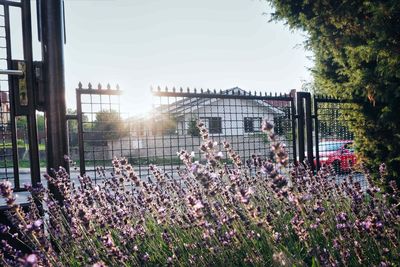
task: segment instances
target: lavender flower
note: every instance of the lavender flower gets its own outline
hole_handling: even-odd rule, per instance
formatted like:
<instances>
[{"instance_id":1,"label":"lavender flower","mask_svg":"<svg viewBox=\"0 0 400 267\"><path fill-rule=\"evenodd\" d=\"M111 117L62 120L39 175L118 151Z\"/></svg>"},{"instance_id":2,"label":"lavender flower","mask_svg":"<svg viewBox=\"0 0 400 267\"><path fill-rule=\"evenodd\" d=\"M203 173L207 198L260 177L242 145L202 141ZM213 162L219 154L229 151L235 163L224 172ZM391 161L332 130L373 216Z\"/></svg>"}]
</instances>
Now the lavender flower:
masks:
<instances>
[{"instance_id":1,"label":"lavender flower","mask_svg":"<svg viewBox=\"0 0 400 267\"><path fill-rule=\"evenodd\" d=\"M0 193L9 206L8 216L14 227L0 226L0 263L6 266L122 266L159 265L168 266L193 264L201 266L218 265L227 265L231 266L276 264L285 266L306 265L312 262L325 266L352 266L357 265L392 266L399 262L400 235L399 191L395 183L391 182L392 192L382 192L371 181L365 190L350 174L341 184L332 179L328 167L323 167L316 175L306 166L290 167L286 147L274 132L272 124L264 119L263 130L270 139L272 156L253 155L244 162L228 141L219 142L211 139L203 122L198 123L203 141L199 150L204 161L195 161L194 153L182 150L176 155L183 161L183 168L179 169L180 182L170 177L155 165L149 166L151 177L140 177L125 158L114 158L112 174L107 174L101 166L97 170L103 181L96 183L86 175L79 177L78 183L72 182L64 168L45 176L62 194L64 201L60 204L43 185L36 188L26 186L32 194L30 209L27 213L16 204L11 183L6 181L0 182ZM9 239L26 245L31 251L26 253L14 248ZM225 154L232 164L222 162ZM41 202L41 207L36 206L37 201ZM380 173L385 174L383 165Z\"/></svg>"}]
</instances>

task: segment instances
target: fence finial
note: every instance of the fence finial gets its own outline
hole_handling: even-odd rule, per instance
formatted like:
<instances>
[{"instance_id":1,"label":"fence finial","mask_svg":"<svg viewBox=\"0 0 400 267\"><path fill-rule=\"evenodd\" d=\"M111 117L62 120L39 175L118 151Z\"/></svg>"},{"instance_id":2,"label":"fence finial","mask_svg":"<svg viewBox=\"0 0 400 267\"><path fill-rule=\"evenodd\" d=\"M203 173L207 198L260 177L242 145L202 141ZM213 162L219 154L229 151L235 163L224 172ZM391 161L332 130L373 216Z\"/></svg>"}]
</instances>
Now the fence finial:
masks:
<instances>
[{"instance_id":1,"label":"fence finial","mask_svg":"<svg viewBox=\"0 0 400 267\"><path fill-rule=\"evenodd\" d=\"M111 90L111 86L110 83L107 83L107 89L110 90Z\"/></svg>"},{"instance_id":2,"label":"fence finial","mask_svg":"<svg viewBox=\"0 0 400 267\"><path fill-rule=\"evenodd\" d=\"M82 89L82 84L79 80L78 87L80 89Z\"/></svg>"},{"instance_id":3,"label":"fence finial","mask_svg":"<svg viewBox=\"0 0 400 267\"><path fill-rule=\"evenodd\" d=\"M190 89L191 88L187 87L187 93L190 93Z\"/></svg>"},{"instance_id":4,"label":"fence finial","mask_svg":"<svg viewBox=\"0 0 400 267\"><path fill-rule=\"evenodd\" d=\"M194 89L194 93L197 93L197 89L195 87Z\"/></svg>"},{"instance_id":5,"label":"fence finial","mask_svg":"<svg viewBox=\"0 0 400 267\"><path fill-rule=\"evenodd\" d=\"M92 89L92 85L89 81L88 85L88 89Z\"/></svg>"},{"instance_id":6,"label":"fence finial","mask_svg":"<svg viewBox=\"0 0 400 267\"><path fill-rule=\"evenodd\" d=\"M157 91L160 92L161 90L160 86L157 86Z\"/></svg>"},{"instance_id":7,"label":"fence finial","mask_svg":"<svg viewBox=\"0 0 400 267\"><path fill-rule=\"evenodd\" d=\"M165 90L165 92L168 92L168 87L166 85Z\"/></svg>"},{"instance_id":8,"label":"fence finial","mask_svg":"<svg viewBox=\"0 0 400 267\"><path fill-rule=\"evenodd\" d=\"M180 88L180 92L182 93L183 92L183 88L181 86Z\"/></svg>"},{"instance_id":9,"label":"fence finial","mask_svg":"<svg viewBox=\"0 0 400 267\"><path fill-rule=\"evenodd\" d=\"M203 88L202 89L201 87L200 92L203 93Z\"/></svg>"},{"instance_id":10,"label":"fence finial","mask_svg":"<svg viewBox=\"0 0 400 267\"><path fill-rule=\"evenodd\" d=\"M214 89L213 92L215 95L217 93L216 89Z\"/></svg>"},{"instance_id":11,"label":"fence finial","mask_svg":"<svg viewBox=\"0 0 400 267\"><path fill-rule=\"evenodd\" d=\"M172 90L175 94L176 90L175 86L173 86Z\"/></svg>"},{"instance_id":12,"label":"fence finial","mask_svg":"<svg viewBox=\"0 0 400 267\"><path fill-rule=\"evenodd\" d=\"M120 87L118 83L116 86L117 91L118 90L120 90Z\"/></svg>"},{"instance_id":13,"label":"fence finial","mask_svg":"<svg viewBox=\"0 0 400 267\"><path fill-rule=\"evenodd\" d=\"M208 87L207 89L207 93L209 94L210 93L210 89Z\"/></svg>"},{"instance_id":14,"label":"fence finial","mask_svg":"<svg viewBox=\"0 0 400 267\"><path fill-rule=\"evenodd\" d=\"M101 83L98 83L97 89L100 90L102 89L102 87Z\"/></svg>"}]
</instances>

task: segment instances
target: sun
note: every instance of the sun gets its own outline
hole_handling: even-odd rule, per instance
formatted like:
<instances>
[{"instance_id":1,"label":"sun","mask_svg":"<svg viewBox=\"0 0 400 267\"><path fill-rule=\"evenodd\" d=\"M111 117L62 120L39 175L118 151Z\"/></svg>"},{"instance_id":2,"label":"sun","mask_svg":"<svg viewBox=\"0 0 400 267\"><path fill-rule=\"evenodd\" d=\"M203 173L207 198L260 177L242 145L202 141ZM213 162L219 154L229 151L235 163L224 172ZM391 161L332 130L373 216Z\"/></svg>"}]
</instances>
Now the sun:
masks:
<instances>
[{"instance_id":1,"label":"sun","mask_svg":"<svg viewBox=\"0 0 400 267\"><path fill-rule=\"evenodd\" d=\"M143 90L142 92L138 92L135 90L124 90L120 98L120 113L123 118L128 118L133 116L138 117L147 116L152 113L152 111L156 105L156 101L149 90Z\"/></svg>"}]
</instances>

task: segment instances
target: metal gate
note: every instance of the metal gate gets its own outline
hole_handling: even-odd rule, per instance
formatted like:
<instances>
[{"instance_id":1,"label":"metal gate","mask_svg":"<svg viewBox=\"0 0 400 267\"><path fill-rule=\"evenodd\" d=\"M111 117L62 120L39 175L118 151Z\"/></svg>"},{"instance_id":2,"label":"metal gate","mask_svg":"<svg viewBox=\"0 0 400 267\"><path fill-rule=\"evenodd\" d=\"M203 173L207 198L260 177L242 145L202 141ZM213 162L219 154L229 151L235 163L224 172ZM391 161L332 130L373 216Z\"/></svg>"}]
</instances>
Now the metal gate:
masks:
<instances>
[{"instance_id":1,"label":"metal gate","mask_svg":"<svg viewBox=\"0 0 400 267\"><path fill-rule=\"evenodd\" d=\"M82 88L81 83L77 91L78 146L79 156L81 173L87 173L96 178L96 167L101 166L105 168L111 167L112 157L126 157L130 163L137 167L137 171L144 176L149 175L148 164L156 164L172 177L182 165L176 153L183 149L195 152L196 159L201 160L196 154L201 144L201 139L195 122L199 120L204 122L212 139L218 142L225 140L229 142L244 162L256 154L266 156L270 153L267 137L260 131L262 119L266 119L273 123L280 141L286 144L292 164L307 163L312 170L318 170L326 160L326 148L338 153L342 146L352 144L354 137L350 129L351 121L348 115L357 109L357 105L351 101L341 100L323 96L314 96L306 92L299 92L288 95L277 95L255 92L248 92L238 88L217 91L213 90L168 89L162 90L158 88L152 92L155 100L151 115L146 117L124 116L119 105L120 90L103 89L100 84L96 90L89 84L88 88Z\"/></svg>"},{"instance_id":2,"label":"metal gate","mask_svg":"<svg viewBox=\"0 0 400 267\"><path fill-rule=\"evenodd\" d=\"M110 166L113 156L122 155L121 151L117 154L116 150L123 150L122 146L117 146L112 142L110 143L114 136L119 136L121 129L109 126L115 125L116 121L121 120L120 99L121 92L118 87L112 90L110 85L103 89L100 84L94 89L90 83L87 88L83 88L81 82L76 90L77 110L76 116L78 135L74 143L70 138L70 148L77 149L79 157L79 165L81 174L87 173L96 178L97 174L96 169L99 166ZM69 125L70 131L73 125Z\"/></svg>"},{"instance_id":3,"label":"metal gate","mask_svg":"<svg viewBox=\"0 0 400 267\"><path fill-rule=\"evenodd\" d=\"M228 141L245 163L253 155L269 155L268 137L261 130L262 119L267 119L273 123L281 141L286 143L290 156L290 160L293 164L297 158L296 137L296 129L294 97L289 95L275 95L255 92L251 93L238 88L234 88L227 90L185 90L181 89L163 90L159 88L153 92L154 103L151 115L138 117L127 115L125 111L121 111L118 104L121 91L108 88L104 89L100 86L96 89L89 84L87 88L82 88L81 83L76 91L77 97L78 140L79 148L70 147L71 151L79 151L79 156L75 153L72 157L79 158L80 173L86 173L97 179L96 167L109 168L114 156L127 158L135 167L138 174L145 177L150 174L148 168L149 164L154 164L163 169L167 175L174 176L182 164L176 153L182 150L193 151L197 160L201 160L199 153L199 148L202 141L196 123L199 119L204 122L209 131L210 137L217 142ZM225 154L225 161L229 163Z\"/></svg>"},{"instance_id":4,"label":"metal gate","mask_svg":"<svg viewBox=\"0 0 400 267\"><path fill-rule=\"evenodd\" d=\"M351 155L354 154L353 142L356 137L351 130L355 122L353 114L359 110L359 106L352 100L339 99L325 96L319 96L317 95L313 97L314 113L315 120L314 127L314 133L315 147L314 151L316 168L319 169L323 163L327 162L335 168L338 173L343 169L348 169L354 166L355 157ZM327 150L333 150L337 151L336 155L336 159L328 159Z\"/></svg>"},{"instance_id":5,"label":"metal gate","mask_svg":"<svg viewBox=\"0 0 400 267\"><path fill-rule=\"evenodd\" d=\"M27 174L24 178L28 179L22 182L31 183L34 185L40 181L39 154L36 121L36 108L39 100L38 95L34 95L34 65L32 57L31 8L31 2L27 0L17 1L0 0L0 7L0 124L0 180L8 179L14 183L14 191L22 191L24 189L21 183L21 172L25 166Z\"/></svg>"},{"instance_id":6,"label":"metal gate","mask_svg":"<svg viewBox=\"0 0 400 267\"><path fill-rule=\"evenodd\" d=\"M298 149L299 157L297 161L307 163L314 170L318 170L324 164L329 165L333 165L337 171L340 169L341 159L346 157L339 155L344 151L348 151L342 149L348 145L352 145L355 136L351 130L354 122L349 115L357 111L358 107L356 103L352 100L339 99L327 96L312 95L307 92L300 92L296 94L296 103L298 127L297 129L298 137ZM336 162L333 158L336 152ZM346 168L349 167L346 162ZM353 156L353 162L355 157Z\"/></svg>"}]
</instances>

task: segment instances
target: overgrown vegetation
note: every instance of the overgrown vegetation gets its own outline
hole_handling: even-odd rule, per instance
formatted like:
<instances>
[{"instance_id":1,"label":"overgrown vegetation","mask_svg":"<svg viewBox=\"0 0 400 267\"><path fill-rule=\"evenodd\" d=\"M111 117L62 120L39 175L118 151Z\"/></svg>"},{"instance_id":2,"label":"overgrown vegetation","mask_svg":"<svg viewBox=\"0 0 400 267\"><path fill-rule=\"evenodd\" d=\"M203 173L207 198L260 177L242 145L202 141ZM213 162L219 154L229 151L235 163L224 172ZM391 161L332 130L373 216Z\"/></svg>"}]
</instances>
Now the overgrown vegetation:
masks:
<instances>
[{"instance_id":1,"label":"overgrown vegetation","mask_svg":"<svg viewBox=\"0 0 400 267\"><path fill-rule=\"evenodd\" d=\"M290 0L286 1L274 0L266 0L276 9L273 18L287 23L291 28L304 30L307 34L306 47L314 52L315 66L313 70L316 90L321 93L325 93L344 98L352 99L360 103L361 110L352 114L355 123L352 129L357 137L358 150L364 161L371 170L377 169L382 162L386 163L388 174L386 184L394 178L400 185L400 115L400 55L399 45L400 33L400 2L396 0L385 1L381 0L373 1L350 0L340 1L329 0L325 1Z\"/></svg>"},{"instance_id":2,"label":"overgrown vegetation","mask_svg":"<svg viewBox=\"0 0 400 267\"><path fill-rule=\"evenodd\" d=\"M203 141L200 148L206 163L202 164L193 160L192 152L180 151L179 156L185 167L179 172L181 181L169 180L154 164L149 167L153 174L153 178L141 180L125 159L113 160L114 172L108 177L101 168L98 173L103 177L102 184L94 184L88 176L79 177L80 184L72 184L64 168L47 178L63 195L63 207L58 203L46 188L28 188L32 194L29 212L25 213L16 203L9 182L0 183L0 192L9 207L11 220L20 233L12 233L7 226L0 226L1 236L8 236L27 245L31 251L25 254L14 248L3 238L0 250L0 261L6 266L169 266L300 266L304 265L323 266L395 266L399 261L400 216L398 206L389 203L389 198L398 204L399 192L395 183L391 183L394 193L390 195L379 190L369 178L369 187L363 189L350 175L340 184L335 183L335 178L327 169L323 169L316 175L307 169L300 167L289 170L288 159L284 144L279 143L270 123L264 122L263 129L271 138L272 157L264 158L254 155L247 164L258 171L253 175L227 141L220 144L210 139L207 130L201 122L199 126ZM224 154L221 150L225 150L233 165L222 164L221 160ZM383 164L380 170L383 177L387 174ZM39 208L35 203L44 203ZM39 211L43 212L47 216L41 216Z\"/></svg>"}]
</instances>

